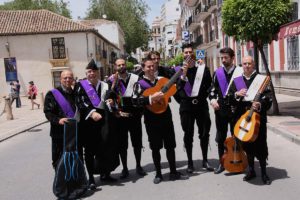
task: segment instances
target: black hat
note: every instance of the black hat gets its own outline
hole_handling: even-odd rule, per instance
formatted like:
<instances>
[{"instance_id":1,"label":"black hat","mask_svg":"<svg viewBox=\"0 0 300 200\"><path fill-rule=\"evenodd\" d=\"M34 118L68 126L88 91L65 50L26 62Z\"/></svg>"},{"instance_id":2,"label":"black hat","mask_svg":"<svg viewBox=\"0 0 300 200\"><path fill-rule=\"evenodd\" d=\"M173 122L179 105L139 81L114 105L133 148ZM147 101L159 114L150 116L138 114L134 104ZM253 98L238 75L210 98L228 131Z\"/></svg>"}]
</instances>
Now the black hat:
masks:
<instances>
[{"instance_id":1,"label":"black hat","mask_svg":"<svg viewBox=\"0 0 300 200\"><path fill-rule=\"evenodd\" d=\"M86 69L97 70L98 70L98 68L93 58L88 64L86 68Z\"/></svg>"}]
</instances>

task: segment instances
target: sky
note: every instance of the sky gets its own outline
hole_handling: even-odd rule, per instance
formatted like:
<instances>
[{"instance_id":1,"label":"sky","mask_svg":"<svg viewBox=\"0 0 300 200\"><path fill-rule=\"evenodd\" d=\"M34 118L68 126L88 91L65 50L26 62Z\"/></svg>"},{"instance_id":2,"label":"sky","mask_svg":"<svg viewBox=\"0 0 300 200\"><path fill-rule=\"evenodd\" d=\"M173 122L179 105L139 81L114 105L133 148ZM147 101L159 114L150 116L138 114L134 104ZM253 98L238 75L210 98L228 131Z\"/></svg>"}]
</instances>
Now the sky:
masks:
<instances>
[{"instance_id":1,"label":"sky","mask_svg":"<svg viewBox=\"0 0 300 200\"><path fill-rule=\"evenodd\" d=\"M89 0L63 0L69 2L71 13L73 19L77 19L79 15L82 18L84 18L88 9L89 5ZM151 10L150 10L146 19L147 23L150 25L155 18L156 16L160 16L160 12L162 4L166 1L160 0L144 0L149 6ZM0 0L0 4L2 4L5 2L12 1L10 0Z\"/></svg>"}]
</instances>

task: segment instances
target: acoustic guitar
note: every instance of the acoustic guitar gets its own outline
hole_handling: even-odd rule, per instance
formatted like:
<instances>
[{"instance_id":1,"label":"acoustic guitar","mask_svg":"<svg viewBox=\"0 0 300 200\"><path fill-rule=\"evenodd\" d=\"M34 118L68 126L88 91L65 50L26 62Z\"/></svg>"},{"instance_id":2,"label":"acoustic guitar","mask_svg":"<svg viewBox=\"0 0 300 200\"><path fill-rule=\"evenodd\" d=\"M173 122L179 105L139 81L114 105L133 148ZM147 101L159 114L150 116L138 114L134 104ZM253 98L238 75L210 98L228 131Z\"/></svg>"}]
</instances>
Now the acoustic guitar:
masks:
<instances>
[{"instance_id":1,"label":"acoustic guitar","mask_svg":"<svg viewBox=\"0 0 300 200\"><path fill-rule=\"evenodd\" d=\"M248 165L246 153L242 150L242 148L234 136L227 138L224 143L225 147L225 152L222 157L222 163L224 167L228 172L233 173L239 173L245 171Z\"/></svg>"},{"instance_id":2,"label":"acoustic guitar","mask_svg":"<svg viewBox=\"0 0 300 200\"><path fill-rule=\"evenodd\" d=\"M255 112L252 106L251 109L247 111L240 118L235 125L234 129L234 133L235 137L236 137L243 142L254 142L256 139L258 135L260 124L260 117L259 113ZM269 83L270 81L270 76L267 76L264 81L254 99L254 101L259 101L261 96L261 95Z\"/></svg>"},{"instance_id":3,"label":"acoustic guitar","mask_svg":"<svg viewBox=\"0 0 300 200\"><path fill-rule=\"evenodd\" d=\"M147 106L147 109L154 113L159 114L165 112L167 108L169 100L169 98L175 94L177 90L175 82L181 74L181 70L179 70L169 79L164 77L159 79L157 83L154 87L146 89L143 93L144 94L142 95L147 97L155 93L160 91L164 93L164 94L163 98L159 101L150 105ZM195 61L193 57L192 56L188 56L185 61L188 65Z\"/></svg>"}]
</instances>

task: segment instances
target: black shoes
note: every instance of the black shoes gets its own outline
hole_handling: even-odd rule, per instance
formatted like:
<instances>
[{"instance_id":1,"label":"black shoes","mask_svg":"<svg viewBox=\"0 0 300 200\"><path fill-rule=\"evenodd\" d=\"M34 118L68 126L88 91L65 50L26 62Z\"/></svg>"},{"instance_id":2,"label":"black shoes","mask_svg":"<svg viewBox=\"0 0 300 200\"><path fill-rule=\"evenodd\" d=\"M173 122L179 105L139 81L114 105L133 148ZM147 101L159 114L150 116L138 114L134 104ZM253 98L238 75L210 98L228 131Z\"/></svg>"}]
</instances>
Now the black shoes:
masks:
<instances>
[{"instance_id":1,"label":"black shoes","mask_svg":"<svg viewBox=\"0 0 300 200\"><path fill-rule=\"evenodd\" d=\"M214 174L218 174L222 173L225 169L222 164L219 164L218 168L216 170L215 168Z\"/></svg>"},{"instance_id":2,"label":"black shoes","mask_svg":"<svg viewBox=\"0 0 300 200\"><path fill-rule=\"evenodd\" d=\"M162 175L161 174L157 174L154 179L153 182L155 184L159 184L163 179Z\"/></svg>"},{"instance_id":3,"label":"black shoes","mask_svg":"<svg viewBox=\"0 0 300 200\"><path fill-rule=\"evenodd\" d=\"M214 168L210 166L211 165L207 162L209 161L203 161L202 165L203 169L206 169L208 171L214 171Z\"/></svg>"},{"instance_id":4,"label":"black shoes","mask_svg":"<svg viewBox=\"0 0 300 200\"><path fill-rule=\"evenodd\" d=\"M136 167L136 173L141 176L146 176L147 174L141 166L137 166L139 167Z\"/></svg>"},{"instance_id":5,"label":"black shoes","mask_svg":"<svg viewBox=\"0 0 300 200\"><path fill-rule=\"evenodd\" d=\"M183 175L183 174L177 171L178 172L172 173L169 174L169 179L170 181L179 180L185 180L189 178L187 175Z\"/></svg>"},{"instance_id":6,"label":"black shoes","mask_svg":"<svg viewBox=\"0 0 300 200\"><path fill-rule=\"evenodd\" d=\"M100 176L100 180L106 182L115 182L118 180L112 177L108 174L105 174Z\"/></svg>"},{"instance_id":7,"label":"black shoes","mask_svg":"<svg viewBox=\"0 0 300 200\"><path fill-rule=\"evenodd\" d=\"M247 175L243 177L243 181L249 181L254 178L256 177L256 175L255 171L250 171L246 174Z\"/></svg>"},{"instance_id":8,"label":"black shoes","mask_svg":"<svg viewBox=\"0 0 300 200\"><path fill-rule=\"evenodd\" d=\"M89 177L88 186L89 189L92 190L96 190L96 187L94 177Z\"/></svg>"},{"instance_id":9,"label":"black shoes","mask_svg":"<svg viewBox=\"0 0 300 200\"><path fill-rule=\"evenodd\" d=\"M270 179L267 174L263 174L262 176L262 180L264 184L268 185L272 184L271 183Z\"/></svg>"},{"instance_id":10,"label":"black shoes","mask_svg":"<svg viewBox=\"0 0 300 200\"><path fill-rule=\"evenodd\" d=\"M186 170L187 173L191 173L190 174L194 172L194 168L193 165L188 165L187 169Z\"/></svg>"},{"instance_id":11,"label":"black shoes","mask_svg":"<svg viewBox=\"0 0 300 200\"><path fill-rule=\"evenodd\" d=\"M120 176L120 179L124 179L128 177L129 176L129 172L128 169L123 169Z\"/></svg>"}]
</instances>

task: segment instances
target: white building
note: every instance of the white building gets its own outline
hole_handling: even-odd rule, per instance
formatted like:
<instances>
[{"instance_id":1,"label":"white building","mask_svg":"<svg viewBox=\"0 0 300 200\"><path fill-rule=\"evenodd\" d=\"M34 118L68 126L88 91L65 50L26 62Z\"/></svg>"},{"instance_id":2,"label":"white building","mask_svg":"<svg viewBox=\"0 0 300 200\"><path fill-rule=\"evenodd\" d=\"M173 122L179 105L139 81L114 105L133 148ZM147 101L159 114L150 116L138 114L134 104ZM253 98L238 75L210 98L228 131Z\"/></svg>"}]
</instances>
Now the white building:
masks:
<instances>
[{"instance_id":1,"label":"white building","mask_svg":"<svg viewBox=\"0 0 300 200\"><path fill-rule=\"evenodd\" d=\"M118 47L110 42L100 34L96 30L49 11L45 10L35 10L27 11L24 10L20 11L0 11L0 59L2 63L0 61L0 95L6 95L9 88L10 79L12 74L16 74L21 86L21 93L25 94L29 81L34 81L40 92L46 92L55 86L59 86L59 79L61 71L65 69L69 69L73 70L75 76L79 79L85 77L85 67L90 60L94 58L101 70L102 77L112 71L109 62L111 51L118 52L120 51ZM16 71L10 72L4 63L16 64Z\"/></svg>"},{"instance_id":2,"label":"white building","mask_svg":"<svg viewBox=\"0 0 300 200\"><path fill-rule=\"evenodd\" d=\"M124 55L125 53L125 48L124 50L125 42L125 36L124 32L120 26L117 21L111 21L104 19L95 19L93 20L80 20L79 22L83 24L94 28L103 36L112 43L116 45L120 50L121 55L116 55L119 57Z\"/></svg>"},{"instance_id":3,"label":"white building","mask_svg":"<svg viewBox=\"0 0 300 200\"><path fill-rule=\"evenodd\" d=\"M151 37L148 43L149 50L152 51L159 51L159 53L162 49L162 45L161 30L161 21L160 17L156 17L152 23L151 28Z\"/></svg>"},{"instance_id":4,"label":"white building","mask_svg":"<svg viewBox=\"0 0 300 200\"><path fill-rule=\"evenodd\" d=\"M179 18L180 20L181 9L179 4L179 0L168 0L162 5L161 10L161 35L163 46L162 57L166 58L170 58L175 56L175 50L176 30Z\"/></svg>"}]
</instances>

